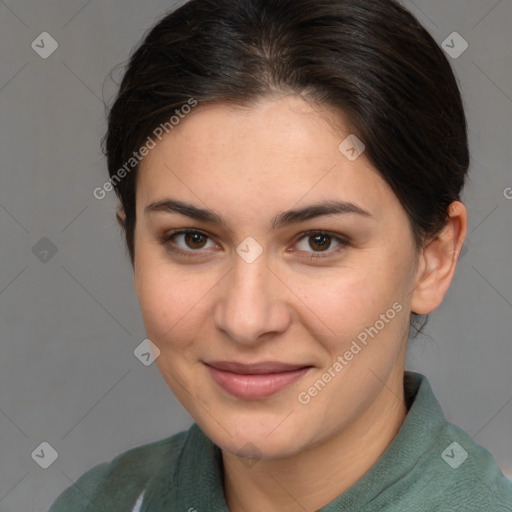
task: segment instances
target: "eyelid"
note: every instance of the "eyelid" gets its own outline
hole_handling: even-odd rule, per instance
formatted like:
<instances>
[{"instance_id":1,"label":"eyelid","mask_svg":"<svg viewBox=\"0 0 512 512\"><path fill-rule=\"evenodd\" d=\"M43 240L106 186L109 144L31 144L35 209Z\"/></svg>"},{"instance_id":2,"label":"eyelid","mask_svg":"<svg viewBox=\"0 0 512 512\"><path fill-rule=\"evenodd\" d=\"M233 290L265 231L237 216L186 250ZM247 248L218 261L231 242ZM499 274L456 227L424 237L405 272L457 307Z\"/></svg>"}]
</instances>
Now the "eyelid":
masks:
<instances>
[{"instance_id":1,"label":"eyelid","mask_svg":"<svg viewBox=\"0 0 512 512\"><path fill-rule=\"evenodd\" d=\"M317 229L300 233L296 238L294 244L295 245L300 241L305 238L315 235L325 235L339 243L339 246L333 249L328 249L324 251L302 251L309 254L308 258L310 257L315 259L326 258L330 257L344 249L350 246L351 244L348 238L336 233L326 230Z\"/></svg>"},{"instance_id":2,"label":"eyelid","mask_svg":"<svg viewBox=\"0 0 512 512\"><path fill-rule=\"evenodd\" d=\"M202 256L205 251L201 249L194 250L190 249L186 250L174 245L171 243L172 239L180 235L193 234L199 234L218 245L210 234L200 229L194 228L184 228L179 230L170 231L165 233L160 237L159 242L163 245L169 250L175 253L183 255L187 257L198 257Z\"/></svg>"},{"instance_id":3,"label":"eyelid","mask_svg":"<svg viewBox=\"0 0 512 512\"><path fill-rule=\"evenodd\" d=\"M164 233L160 238L159 242L173 252L189 257L201 257L205 251L201 248L196 250L192 249L187 250L174 246L170 243L173 238L180 235L193 234L200 234L218 245L210 234L200 229L194 228L184 228ZM312 258L316 259L329 257L343 249L351 245L348 238L336 233L326 230L317 229L302 232L295 237L294 245L305 238L315 235L325 235L339 243L339 247L332 249L328 249L324 251L296 251L299 252L306 252L310 254Z\"/></svg>"}]
</instances>

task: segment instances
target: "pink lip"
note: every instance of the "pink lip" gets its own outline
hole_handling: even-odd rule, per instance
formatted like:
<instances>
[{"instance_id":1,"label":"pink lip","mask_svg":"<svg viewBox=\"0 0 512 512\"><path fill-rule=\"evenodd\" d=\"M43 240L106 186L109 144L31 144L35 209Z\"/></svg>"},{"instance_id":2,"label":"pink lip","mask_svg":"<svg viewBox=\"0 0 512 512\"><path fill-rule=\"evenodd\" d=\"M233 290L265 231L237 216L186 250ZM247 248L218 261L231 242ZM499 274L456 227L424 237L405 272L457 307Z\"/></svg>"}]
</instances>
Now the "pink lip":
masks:
<instances>
[{"instance_id":1,"label":"pink lip","mask_svg":"<svg viewBox=\"0 0 512 512\"><path fill-rule=\"evenodd\" d=\"M223 362L212 362L206 364L211 374L214 381L222 388L229 393L239 398L252 399L266 398L289 386L303 376L312 366L292 365L276 362L266 362L251 364L244 364L233 362L221 361Z\"/></svg>"}]
</instances>

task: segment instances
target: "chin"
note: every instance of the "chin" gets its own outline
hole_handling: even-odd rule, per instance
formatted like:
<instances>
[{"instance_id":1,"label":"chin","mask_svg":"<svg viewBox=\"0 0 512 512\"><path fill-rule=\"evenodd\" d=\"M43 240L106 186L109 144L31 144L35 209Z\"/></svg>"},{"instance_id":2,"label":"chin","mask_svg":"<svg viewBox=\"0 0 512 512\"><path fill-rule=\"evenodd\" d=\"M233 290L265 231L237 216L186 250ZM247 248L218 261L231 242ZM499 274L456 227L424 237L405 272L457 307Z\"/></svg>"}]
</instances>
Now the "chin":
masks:
<instances>
[{"instance_id":1,"label":"chin","mask_svg":"<svg viewBox=\"0 0 512 512\"><path fill-rule=\"evenodd\" d=\"M254 423L258 421L247 417L245 420L237 420L225 425L226 430L216 424L211 424L210 420L205 426L196 421L205 434L222 450L236 456L250 460L263 459L270 460L291 457L303 449L308 444L303 427L299 429L294 425L290 424L277 426L282 419L272 422L272 427L267 427L268 422L260 421L260 425ZM302 432L299 438L297 431Z\"/></svg>"},{"instance_id":2,"label":"chin","mask_svg":"<svg viewBox=\"0 0 512 512\"><path fill-rule=\"evenodd\" d=\"M271 443L263 437L261 441L256 440L256 442L246 439L239 438L227 440L224 445L218 445L222 450L238 457L246 459L249 461L266 460L276 460L290 458L302 450L294 441L292 446L289 441L275 441Z\"/></svg>"}]
</instances>

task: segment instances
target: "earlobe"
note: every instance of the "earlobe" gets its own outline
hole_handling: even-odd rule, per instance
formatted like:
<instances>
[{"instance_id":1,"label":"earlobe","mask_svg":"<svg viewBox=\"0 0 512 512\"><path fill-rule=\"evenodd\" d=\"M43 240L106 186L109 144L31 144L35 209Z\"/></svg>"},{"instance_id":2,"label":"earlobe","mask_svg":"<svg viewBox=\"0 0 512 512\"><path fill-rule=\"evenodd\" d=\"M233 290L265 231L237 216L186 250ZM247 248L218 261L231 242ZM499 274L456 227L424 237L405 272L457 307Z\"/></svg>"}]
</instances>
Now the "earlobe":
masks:
<instances>
[{"instance_id":1,"label":"earlobe","mask_svg":"<svg viewBox=\"0 0 512 512\"><path fill-rule=\"evenodd\" d=\"M124 230L125 226L126 215L122 206L120 204L119 206L116 213L116 218L120 226L121 226Z\"/></svg>"},{"instance_id":2,"label":"earlobe","mask_svg":"<svg viewBox=\"0 0 512 512\"><path fill-rule=\"evenodd\" d=\"M435 310L442 302L452 281L460 254L467 234L467 212L465 207L461 202L457 201L451 204L449 208L449 216L444 228L431 240L424 246L420 259L416 278L415 287L412 293L411 310L417 314L426 315Z\"/></svg>"}]
</instances>

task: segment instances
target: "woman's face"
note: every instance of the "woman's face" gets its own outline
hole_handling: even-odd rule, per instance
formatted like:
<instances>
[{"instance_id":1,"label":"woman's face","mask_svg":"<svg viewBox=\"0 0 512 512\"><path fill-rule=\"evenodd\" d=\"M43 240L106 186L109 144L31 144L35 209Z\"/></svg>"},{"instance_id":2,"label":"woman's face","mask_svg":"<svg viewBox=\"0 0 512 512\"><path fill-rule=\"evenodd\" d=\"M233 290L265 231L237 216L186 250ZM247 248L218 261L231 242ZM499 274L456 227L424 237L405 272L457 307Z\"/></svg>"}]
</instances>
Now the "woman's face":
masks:
<instances>
[{"instance_id":1,"label":"woman's face","mask_svg":"<svg viewBox=\"0 0 512 512\"><path fill-rule=\"evenodd\" d=\"M348 146L338 147L352 132L342 116L327 108L320 110L294 95L242 109L220 104L197 108L154 147L141 163L138 177L135 240L135 283L148 337L161 350L156 362L165 380L196 422L214 442L227 452L266 458L288 457L338 434L363 417L377 398L393 392L389 382L401 383L417 264L417 256L407 216L394 193L362 154L357 159ZM328 216L322 208L328 203L337 205ZM229 362L253 367L229 366ZM177 212L177 202L186 207Z\"/></svg>"}]
</instances>

